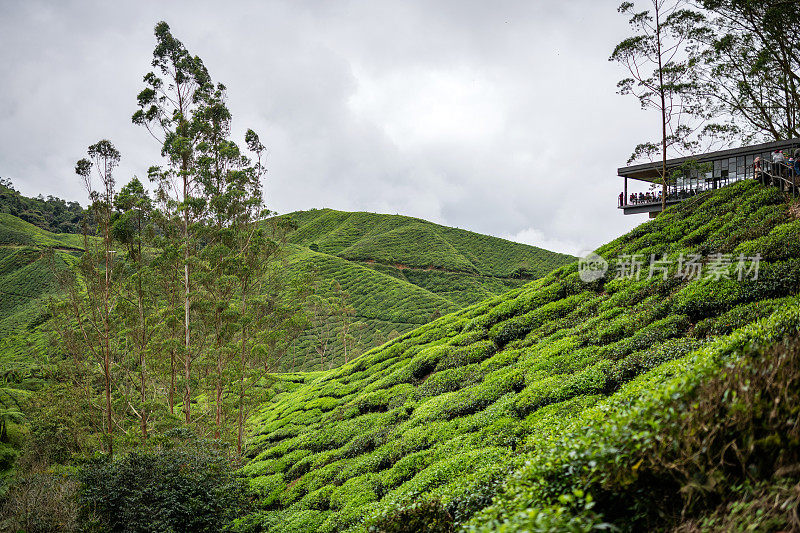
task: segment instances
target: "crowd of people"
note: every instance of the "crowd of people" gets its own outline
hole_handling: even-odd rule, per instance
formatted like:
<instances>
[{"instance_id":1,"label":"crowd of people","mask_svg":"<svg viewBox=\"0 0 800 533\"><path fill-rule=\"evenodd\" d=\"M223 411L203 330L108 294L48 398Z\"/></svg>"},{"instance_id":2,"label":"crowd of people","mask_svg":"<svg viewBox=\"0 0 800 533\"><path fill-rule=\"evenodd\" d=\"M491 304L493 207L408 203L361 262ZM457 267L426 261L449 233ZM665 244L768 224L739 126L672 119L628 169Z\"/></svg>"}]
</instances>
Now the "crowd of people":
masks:
<instances>
[{"instance_id":1,"label":"crowd of people","mask_svg":"<svg viewBox=\"0 0 800 533\"><path fill-rule=\"evenodd\" d=\"M800 188L800 147L788 155L781 150L776 150L771 153L771 161L766 161L759 157L755 157L753 164L753 178L765 184L776 186L794 191ZM623 191L618 195L618 206L658 203L662 202L662 191L657 192L631 193L626 200ZM702 191L695 189L688 189L667 194L667 201L687 199Z\"/></svg>"},{"instance_id":2,"label":"crowd of people","mask_svg":"<svg viewBox=\"0 0 800 533\"><path fill-rule=\"evenodd\" d=\"M800 177L800 147L791 154L787 156L782 150L775 150L771 156L772 161L763 161L760 157L756 157L754 161L754 178L762 182L762 183L783 186L785 180L790 180L794 187L796 177Z\"/></svg>"},{"instance_id":3,"label":"crowd of people","mask_svg":"<svg viewBox=\"0 0 800 533\"><path fill-rule=\"evenodd\" d=\"M662 191L655 192L637 193L631 193L626 204L625 200L624 193L620 193L618 198L619 206L628 205L633 205L653 203L662 203ZM699 190L693 189L689 190L682 190L670 193L666 197L667 201L682 200L689 198L697 194Z\"/></svg>"}]
</instances>

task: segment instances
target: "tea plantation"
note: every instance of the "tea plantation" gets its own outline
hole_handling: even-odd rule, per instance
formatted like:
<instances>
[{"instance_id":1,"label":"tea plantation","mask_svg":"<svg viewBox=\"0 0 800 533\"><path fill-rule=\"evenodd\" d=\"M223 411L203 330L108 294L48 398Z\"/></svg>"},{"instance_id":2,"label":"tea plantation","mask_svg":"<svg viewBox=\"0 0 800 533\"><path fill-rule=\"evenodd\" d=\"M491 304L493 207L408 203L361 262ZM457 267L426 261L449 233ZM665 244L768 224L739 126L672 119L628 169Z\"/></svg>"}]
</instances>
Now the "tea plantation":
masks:
<instances>
[{"instance_id":1,"label":"tea plantation","mask_svg":"<svg viewBox=\"0 0 800 533\"><path fill-rule=\"evenodd\" d=\"M70 234L53 234L5 213L0 213L0 360L6 373L17 367L33 367L42 362L32 357L33 353L44 355L48 353L40 327L48 318L46 308L50 297L61 292L52 268L62 268L72 255L80 252L83 246L82 237ZM44 251L47 247L55 250L52 256Z\"/></svg>"},{"instance_id":2,"label":"tea plantation","mask_svg":"<svg viewBox=\"0 0 800 533\"><path fill-rule=\"evenodd\" d=\"M316 247L318 251L352 260L376 263L393 266L446 271L457 273L469 273L506 280L510 278L538 278L574 259L570 256L456 228L442 226L413 217L357 212L344 212L326 209L288 213L298 227L289 238L290 242Z\"/></svg>"},{"instance_id":3,"label":"tea plantation","mask_svg":"<svg viewBox=\"0 0 800 533\"><path fill-rule=\"evenodd\" d=\"M778 190L747 181L688 200L596 251L611 263L607 277L585 284L573 262L529 284L428 323L331 371L307 375L304 383L264 406L253 426L248 463L242 471L255 495L255 509L235 524L240 531L321 532L352 531L487 531L708 530L729 531L739 524L757 531L793 530L792 513L798 502L800 349L795 341L800 322L800 225L795 207ZM295 242L311 240L327 255L393 264L410 261L388 236L428 231L413 224L370 238L357 218L323 211L301 215ZM500 258L487 254L477 262L452 239L454 253L441 266L469 273L506 268ZM701 255L704 272L698 277L678 275L688 256ZM739 255L760 258L757 280L752 268L739 281L736 270ZM644 261L640 276L620 276L635 255ZM669 267L649 277L650 254ZM379 256L375 248L392 250Z\"/></svg>"},{"instance_id":4,"label":"tea plantation","mask_svg":"<svg viewBox=\"0 0 800 533\"><path fill-rule=\"evenodd\" d=\"M401 216L340 212L327 209L290 214L298 228L289 237L286 256L287 266L294 272L314 271L318 296L334 297L332 285L335 280L347 294L347 304L353 308L352 322L360 324L353 331L356 354L376 346L393 336L407 332L440 316L519 286L573 260L571 256ZM54 234L6 213L0 213L0 346L5 356L13 354L30 359L32 352L46 357L48 351L36 328L46 319L45 310L47 299L59 290L44 250L53 248L56 259L80 253L83 247L83 236L68 233ZM316 324L301 335L281 362L279 368L285 371L304 370L309 371L335 367L344 362L344 348L335 330L330 333L324 357L316 349L320 341L320 325ZM399 262L411 265L402 269L386 264ZM6 356L3 364L10 364Z\"/></svg>"},{"instance_id":5,"label":"tea plantation","mask_svg":"<svg viewBox=\"0 0 800 533\"><path fill-rule=\"evenodd\" d=\"M316 289L320 295L332 297L331 282L335 280L348 295L348 303L354 310L352 320L362 324L353 334L361 351L379 345L390 336L405 333L438 317L518 287L574 260L572 256L404 216L322 209L286 214L297 228L288 235L290 246L287 260L292 270L311 269L317 276ZM316 370L338 366L344 362L344 352L341 340L334 335L323 359L314 348L321 342L319 324L304 333L285 358L283 368L289 370Z\"/></svg>"}]
</instances>

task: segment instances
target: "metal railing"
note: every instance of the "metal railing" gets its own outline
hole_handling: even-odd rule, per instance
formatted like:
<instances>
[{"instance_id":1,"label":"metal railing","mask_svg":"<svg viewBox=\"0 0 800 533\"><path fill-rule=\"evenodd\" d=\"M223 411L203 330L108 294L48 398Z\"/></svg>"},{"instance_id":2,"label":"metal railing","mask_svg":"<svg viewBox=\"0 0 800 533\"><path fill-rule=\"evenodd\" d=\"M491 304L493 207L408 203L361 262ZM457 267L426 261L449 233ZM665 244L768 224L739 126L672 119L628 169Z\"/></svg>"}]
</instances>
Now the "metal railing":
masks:
<instances>
[{"instance_id":1,"label":"metal railing","mask_svg":"<svg viewBox=\"0 0 800 533\"><path fill-rule=\"evenodd\" d=\"M635 193L626 198L625 197L618 207L624 207L645 205L662 203L662 192L656 194L652 193ZM667 194L666 201L668 202L681 201L691 198L700 193L711 188L705 188L683 189L676 191Z\"/></svg>"},{"instance_id":2,"label":"metal railing","mask_svg":"<svg viewBox=\"0 0 800 533\"><path fill-rule=\"evenodd\" d=\"M747 173L749 178L758 180L765 184L769 184L780 187L784 191L794 194L800 194L800 172L796 172L796 168L784 162L770 162L762 161L759 166L753 166L753 174ZM635 193L626 198L622 198L617 207L624 208L633 206L656 205L662 203L662 193ZM682 201L708 190L713 190L717 188L712 186L700 187L681 190L667 194L667 202ZM734 182L741 180L737 178Z\"/></svg>"},{"instance_id":3,"label":"metal railing","mask_svg":"<svg viewBox=\"0 0 800 533\"><path fill-rule=\"evenodd\" d=\"M795 167L783 162L774 162L763 165L763 168L755 168L755 179L759 180L766 184L767 181L774 186L779 186L781 190L796 194L800 185L800 176L796 171Z\"/></svg>"}]
</instances>

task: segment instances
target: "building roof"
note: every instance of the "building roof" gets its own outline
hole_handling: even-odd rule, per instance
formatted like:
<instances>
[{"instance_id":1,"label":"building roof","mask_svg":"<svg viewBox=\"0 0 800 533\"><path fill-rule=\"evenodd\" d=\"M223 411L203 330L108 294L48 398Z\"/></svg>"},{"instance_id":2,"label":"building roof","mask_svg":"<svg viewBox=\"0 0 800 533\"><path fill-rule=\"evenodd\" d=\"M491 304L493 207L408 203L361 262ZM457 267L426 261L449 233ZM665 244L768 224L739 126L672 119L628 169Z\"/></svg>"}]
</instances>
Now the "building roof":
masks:
<instances>
[{"instance_id":1,"label":"building roof","mask_svg":"<svg viewBox=\"0 0 800 533\"><path fill-rule=\"evenodd\" d=\"M743 147L723 150L667 160L667 166L673 168L681 165L689 161L694 161L701 163L732 157L754 155L781 149L800 147L800 138L782 141L776 141ZM660 182L660 172L661 162L659 161L618 168L618 176L649 182Z\"/></svg>"}]
</instances>

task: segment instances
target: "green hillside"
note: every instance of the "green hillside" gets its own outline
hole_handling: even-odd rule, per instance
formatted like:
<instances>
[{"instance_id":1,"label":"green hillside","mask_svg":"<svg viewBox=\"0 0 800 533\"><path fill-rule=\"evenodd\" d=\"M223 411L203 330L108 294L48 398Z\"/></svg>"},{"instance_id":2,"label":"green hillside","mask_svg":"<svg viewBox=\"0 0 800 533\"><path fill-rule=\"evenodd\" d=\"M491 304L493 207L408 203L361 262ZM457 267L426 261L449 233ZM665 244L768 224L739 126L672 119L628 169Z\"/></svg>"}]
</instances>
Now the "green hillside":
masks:
<instances>
[{"instance_id":1,"label":"green hillside","mask_svg":"<svg viewBox=\"0 0 800 533\"><path fill-rule=\"evenodd\" d=\"M318 278L317 291L324 296L332 297L331 284L335 280L349 295L348 303L354 308L353 320L362 323L356 335L357 353L380 344L392 335L405 333L440 316L520 286L574 260L572 256L454 228L449 228L411 217L322 209L286 214L296 228L288 236L290 247L287 260L292 269L308 268L315 272ZM320 324L303 334L284 360L283 369L315 370L337 366L344 362L343 344L335 335L323 356L316 349L320 344Z\"/></svg>"},{"instance_id":2,"label":"green hillside","mask_svg":"<svg viewBox=\"0 0 800 533\"><path fill-rule=\"evenodd\" d=\"M551 252L534 247L460 229L442 226L413 217L357 212L344 212L326 209L288 213L298 227L289 238L291 242L308 246L315 244L321 252L352 260L426 270L438 270L456 273L469 273L506 280L518 278L538 278L574 259L569 255Z\"/></svg>"},{"instance_id":3,"label":"green hillside","mask_svg":"<svg viewBox=\"0 0 800 533\"><path fill-rule=\"evenodd\" d=\"M428 323L332 371L307 376L304 384L264 405L252 433L249 464L242 469L257 497L257 509L237 523L243 531L453 531L595 531L615 526L631 531L668 530L681 524L727 532L726 517L740 513L756 531L791 530L792 486L798 482L797 392L799 350L779 344L800 330L800 222L779 190L748 181L690 199L597 250L612 263L607 278L584 284L575 262L523 287ZM357 257L379 239L360 238L369 225L332 212L301 214L296 242L314 241L322 252ZM731 264L731 280L722 275L687 280L676 276L676 268L694 253L703 256L707 273L726 258L761 256L757 280L751 272L739 282ZM673 261L667 276L631 278L613 279L633 253ZM388 262L408 260L397 250L380 258ZM460 248L451 240L456 251L448 265L462 264ZM494 260L486 257L481 265L469 260L478 273ZM765 382L756 395L747 387L750 382Z\"/></svg>"},{"instance_id":4,"label":"green hillside","mask_svg":"<svg viewBox=\"0 0 800 533\"><path fill-rule=\"evenodd\" d=\"M347 295L347 304L353 308L352 348L349 358L443 315L524 284L529 276L537 277L575 258L495 238L445 227L406 217L322 210L290 214L298 228L290 236L285 258L288 268L295 273L314 271L318 296L331 298L336 295L331 285L336 281ZM20 342L20 335L27 337L43 315L46 299L58 290L51 266L43 254L44 249L55 249L57 257L77 253L84 247L81 235L52 233L9 214L0 212L0 289L4 297L0 310L0 342L7 352L25 351L30 341ZM302 334L277 367L285 371L326 369L338 366L345 361L344 345L333 327L326 340L321 340L322 323L313 321L313 326ZM323 353L317 349L321 342L327 342ZM404 262L402 268L386 264Z\"/></svg>"},{"instance_id":5,"label":"green hillside","mask_svg":"<svg viewBox=\"0 0 800 533\"><path fill-rule=\"evenodd\" d=\"M0 309L0 352L4 365L11 365L11 359L25 360L24 356L33 346L40 350L43 340L37 328L47 319L46 307L50 296L61 293L53 268L63 268L70 254L79 253L83 245L81 236L69 234L54 234L5 213L0 213ZM55 253L51 256L44 251L50 247Z\"/></svg>"},{"instance_id":6,"label":"green hillside","mask_svg":"<svg viewBox=\"0 0 800 533\"><path fill-rule=\"evenodd\" d=\"M83 239L80 235L65 233L52 233L7 213L0 213L0 246L26 245L31 246L60 248L67 249L83 249Z\"/></svg>"}]
</instances>

